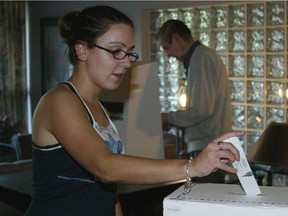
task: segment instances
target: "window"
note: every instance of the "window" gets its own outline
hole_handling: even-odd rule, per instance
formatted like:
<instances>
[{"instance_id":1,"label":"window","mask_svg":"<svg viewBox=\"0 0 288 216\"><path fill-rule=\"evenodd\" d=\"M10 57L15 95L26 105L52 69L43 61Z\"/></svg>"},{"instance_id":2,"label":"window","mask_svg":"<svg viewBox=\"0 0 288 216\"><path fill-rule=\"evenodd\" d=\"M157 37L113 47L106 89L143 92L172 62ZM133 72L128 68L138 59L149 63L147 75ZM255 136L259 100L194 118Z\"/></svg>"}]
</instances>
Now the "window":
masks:
<instances>
[{"instance_id":1,"label":"window","mask_svg":"<svg viewBox=\"0 0 288 216\"><path fill-rule=\"evenodd\" d=\"M2 1L4 2L0 2L0 50L1 48L0 57L0 98L0 141L11 142L9 140L14 133L23 133L27 132L28 117L27 114L27 91L26 56L25 52L26 48L25 21L25 2Z\"/></svg>"}]
</instances>

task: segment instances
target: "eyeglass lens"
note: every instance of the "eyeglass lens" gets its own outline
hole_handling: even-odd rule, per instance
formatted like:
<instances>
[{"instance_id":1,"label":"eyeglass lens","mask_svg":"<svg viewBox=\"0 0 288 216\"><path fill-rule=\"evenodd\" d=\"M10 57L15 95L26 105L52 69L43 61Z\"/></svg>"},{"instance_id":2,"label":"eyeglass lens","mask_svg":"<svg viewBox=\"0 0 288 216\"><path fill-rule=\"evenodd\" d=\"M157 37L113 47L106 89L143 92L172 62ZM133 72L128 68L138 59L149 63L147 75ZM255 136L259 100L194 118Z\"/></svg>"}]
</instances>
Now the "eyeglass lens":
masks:
<instances>
[{"instance_id":1,"label":"eyeglass lens","mask_svg":"<svg viewBox=\"0 0 288 216\"><path fill-rule=\"evenodd\" d=\"M121 60L125 58L128 55L129 60L132 62L133 62L137 61L138 57L138 54L136 53L128 53L122 50L117 50L113 52L114 59L115 58Z\"/></svg>"}]
</instances>

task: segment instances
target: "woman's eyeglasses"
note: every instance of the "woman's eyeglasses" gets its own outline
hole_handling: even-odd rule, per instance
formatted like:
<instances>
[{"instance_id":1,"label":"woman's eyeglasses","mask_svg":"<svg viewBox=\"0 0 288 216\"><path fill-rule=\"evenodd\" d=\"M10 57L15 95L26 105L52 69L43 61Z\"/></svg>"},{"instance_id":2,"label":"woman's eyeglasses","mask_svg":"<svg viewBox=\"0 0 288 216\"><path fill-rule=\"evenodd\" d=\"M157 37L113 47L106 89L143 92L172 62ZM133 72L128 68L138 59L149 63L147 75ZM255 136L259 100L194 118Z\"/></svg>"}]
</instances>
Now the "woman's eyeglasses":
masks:
<instances>
[{"instance_id":1,"label":"woman's eyeglasses","mask_svg":"<svg viewBox=\"0 0 288 216\"><path fill-rule=\"evenodd\" d=\"M92 44L92 46L93 46L106 51L112 54L114 58L118 60L123 60L127 55L128 57L131 62L135 62L137 61L139 57L137 53L133 52L129 53L125 51L120 49L114 50L110 50L95 44Z\"/></svg>"}]
</instances>

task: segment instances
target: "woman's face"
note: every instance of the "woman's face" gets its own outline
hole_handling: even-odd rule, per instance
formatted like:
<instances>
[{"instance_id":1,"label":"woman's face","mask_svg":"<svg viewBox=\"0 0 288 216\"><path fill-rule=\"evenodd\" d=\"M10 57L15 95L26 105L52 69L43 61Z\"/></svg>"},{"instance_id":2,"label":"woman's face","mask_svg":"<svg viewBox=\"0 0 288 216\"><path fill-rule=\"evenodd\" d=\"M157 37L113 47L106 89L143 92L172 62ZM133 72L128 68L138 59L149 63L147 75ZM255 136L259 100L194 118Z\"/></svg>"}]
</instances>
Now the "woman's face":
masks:
<instances>
[{"instance_id":1,"label":"woman's face","mask_svg":"<svg viewBox=\"0 0 288 216\"><path fill-rule=\"evenodd\" d=\"M96 47L89 50L89 56L87 62L87 71L90 77L94 82L97 85L102 89L111 90L116 89L119 85L128 68L132 66L128 56L121 60L115 59L112 54L102 49ZM95 41L95 44L109 50L114 51L119 49L129 53L133 52L135 45L134 30L131 26L124 24L113 24L105 34L104 34Z\"/></svg>"}]
</instances>

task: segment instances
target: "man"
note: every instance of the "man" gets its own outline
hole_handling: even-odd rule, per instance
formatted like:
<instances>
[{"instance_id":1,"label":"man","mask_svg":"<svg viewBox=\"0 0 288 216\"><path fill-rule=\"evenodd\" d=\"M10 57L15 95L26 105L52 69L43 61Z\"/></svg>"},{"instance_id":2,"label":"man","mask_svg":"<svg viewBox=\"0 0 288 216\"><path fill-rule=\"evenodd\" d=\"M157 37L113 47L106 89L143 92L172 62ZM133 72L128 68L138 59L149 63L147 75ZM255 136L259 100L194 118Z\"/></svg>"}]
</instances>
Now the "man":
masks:
<instances>
[{"instance_id":1,"label":"man","mask_svg":"<svg viewBox=\"0 0 288 216\"><path fill-rule=\"evenodd\" d=\"M184 140L187 146L187 152L191 154L202 150L204 146L219 135L231 130L232 120L229 85L226 69L221 59L215 51L203 45L198 41L194 41L189 28L182 22L178 20L169 20L162 25L157 34L157 39L167 53L168 57L174 57L183 63L186 70L187 84L187 102L186 109L167 113L162 113L162 119L163 129L166 130L173 126L185 128L184 136Z\"/></svg>"}]
</instances>

